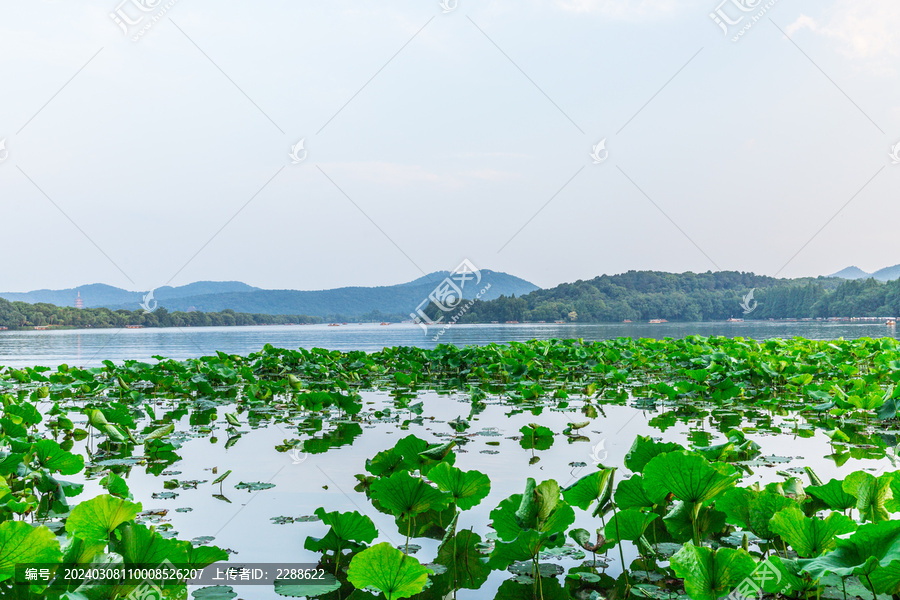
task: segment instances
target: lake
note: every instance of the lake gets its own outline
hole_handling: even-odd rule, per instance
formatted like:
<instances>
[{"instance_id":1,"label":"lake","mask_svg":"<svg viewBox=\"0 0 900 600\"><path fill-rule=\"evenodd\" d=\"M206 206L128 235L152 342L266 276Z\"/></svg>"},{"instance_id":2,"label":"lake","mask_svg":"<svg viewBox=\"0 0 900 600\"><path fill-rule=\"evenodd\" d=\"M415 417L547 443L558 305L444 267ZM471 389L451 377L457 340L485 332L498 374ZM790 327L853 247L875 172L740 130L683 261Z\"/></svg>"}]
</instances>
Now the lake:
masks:
<instances>
[{"instance_id":1,"label":"lake","mask_svg":"<svg viewBox=\"0 0 900 600\"><path fill-rule=\"evenodd\" d=\"M372 324L281 326L28 331L0 331L0 364L17 367L39 365L98 366L104 359L119 362L128 359L151 361L154 355L182 359L214 354L218 351L242 355L258 351L267 343L277 347L377 351L385 347L406 346L432 348L441 343L463 346L535 339L581 338L587 340L600 340L621 337L644 338L682 338L689 335L741 337L757 339L803 337L814 339L854 339L862 337L898 337L896 328L874 323L850 323L745 321L745 322L597 324L500 324L456 325L446 330L437 342L434 338L442 328L431 326L427 335L420 327L412 324L394 324L387 326Z\"/></svg>"},{"instance_id":2,"label":"lake","mask_svg":"<svg viewBox=\"0 0 900 600\"><path fill-rule=\"evenodd\" d=\"M107 491L100 482L112 472L123 480L138 507L136 521L160 535L226 549L231 565L315 564L322 555L306 547L306 539L325 536L328 526L312 515L317 510L361 513L377 532L376 541L403 548L408 532L373 495L377 483L390 478L391 449L412 444L414 458L427 446L454 442L452 463L461 470L483 472L491 482L483 498L458 516L457 532L471 528L485 544L464 557L475 565L499 544L491 513L525 488L526 478L569 486L605 467L616 469L616 485L662 476L633 462L659 441L678 444L658 456L686 456L680 449L691 449L732 467L741 487L780 485L792 491L819 477L825 481L877 476L898 467L898 422L877 418L871 410L850 410L851 402L817 408L832 385L852 386L867 403L890 387L900 351L880 342L813 344L800 340L745 357L743 345L729 340L657 343L646 339L639 342L617 341L596 349L563 342L467 353L466 364L440 350L425 358L418 352L391 351L365 359L269 350L252 360L215 359L192 365L141 365L88 372L2 373L0 391L7 392L2 435L30 436L28 443L50 445L55 454L43 460L84 488L68 505L96 502ZM24 363L95 365L104 359L207 355L220 348L239 355L258 350L262 345L378 349L386 345L435 345L415 326L352 325L164 330L6 332L0 336L6 357ZM479 344L536 338L682 337L691 334L764 337L875 337L894 332L882 324L764 323L458 326L443 336L455 344ZM563 545L539 553L547 589L580 588L578 572L613 580L625 570L650 582L657 575L635 567L639 546L628 540L595 558L565 536ZM531 563L518 562L491 570L475 588L419 597L467 600L524 598L530 584L517 582ZM659 521L651 538L662 563L683 546L676 505L664 497L662 513L672 517L671 527ZM275 600L283 597L271 585L202 591L196 598ZM423 563L438 560L443 534L414 533L410 552ZM758 556L764 544L751 525L731 529L718 541L738 547L745 540ZM607 523L580 507L565 529L593 532ZM863 380L835 365L881 354ZM71 534L84 524L61 509L46 520L58 530L62 518ZM728 351L700 369L685 368L687 361ZM41 423L30 432L11 419L19 414ZM74 469L62 443L81 459ZM805 384L792 383L794 373L810 374ZM286 382L285 373L295 374L296 388ZM22 486L24 467L11 480Z\"/></svg>"}]
</instances>

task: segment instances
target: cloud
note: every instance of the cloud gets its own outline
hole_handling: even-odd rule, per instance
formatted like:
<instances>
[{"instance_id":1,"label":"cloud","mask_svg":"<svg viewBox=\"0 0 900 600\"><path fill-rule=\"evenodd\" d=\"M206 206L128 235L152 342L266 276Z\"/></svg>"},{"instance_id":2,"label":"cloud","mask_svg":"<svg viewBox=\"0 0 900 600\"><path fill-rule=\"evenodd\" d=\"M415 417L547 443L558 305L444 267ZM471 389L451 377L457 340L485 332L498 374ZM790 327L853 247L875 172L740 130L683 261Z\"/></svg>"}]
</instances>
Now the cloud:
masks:
<instances>
[{"instance_id":1,"label":"cloud","mask_svg":"<svg viewBox=\"0 0 900 600\"><path fill-rule=\"evenodd\" d=\"M808 29L817 34L837 41L839 50L850 58L875 61L876 67L882 61L900 57L900 4L894 0L836 0L820 19L815 19L803 14L785 30L790 35L802 29Z\"/></svg>"}]
</instances>

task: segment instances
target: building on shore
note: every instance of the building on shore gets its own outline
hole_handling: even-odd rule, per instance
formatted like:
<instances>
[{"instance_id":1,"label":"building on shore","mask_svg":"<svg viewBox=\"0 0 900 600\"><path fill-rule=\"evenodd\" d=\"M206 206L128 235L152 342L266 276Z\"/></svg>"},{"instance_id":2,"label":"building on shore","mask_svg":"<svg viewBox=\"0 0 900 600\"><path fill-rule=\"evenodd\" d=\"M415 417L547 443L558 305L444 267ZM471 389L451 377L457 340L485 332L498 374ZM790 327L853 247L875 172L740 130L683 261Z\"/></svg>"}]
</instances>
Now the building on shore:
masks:
<instances>
[{"instance_id":1,"label":"building on shore","mask_svg":"<svg viewBox=\"0 0 900 600\"><path fill-rule=\"evenodd\" d=\"M77 296L75 300L75 308L79 309L83 309L84 305L83 300L80 295L80 292L77 292Z\"/></svg>"}]
</instances>

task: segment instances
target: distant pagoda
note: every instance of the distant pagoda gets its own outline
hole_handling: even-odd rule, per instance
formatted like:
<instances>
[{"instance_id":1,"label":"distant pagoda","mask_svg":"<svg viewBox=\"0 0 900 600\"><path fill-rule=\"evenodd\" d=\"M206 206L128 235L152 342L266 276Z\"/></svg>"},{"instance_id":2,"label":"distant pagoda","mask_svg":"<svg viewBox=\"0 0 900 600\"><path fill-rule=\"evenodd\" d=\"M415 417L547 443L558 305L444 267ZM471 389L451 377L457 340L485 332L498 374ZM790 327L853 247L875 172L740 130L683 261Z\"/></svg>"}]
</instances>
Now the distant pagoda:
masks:
<instances>
[{"instance_id":1,"label":"distant pagoda","mask_svg":"<svg viewBox=\"0 0 900 600\"><path fill-rule=\"evenodd\" d=\"M75 308L79 309L83 309L84 305L83 300L80 295L80 292L77 292L77 296L75 302Z\"/></svg>"}]
</instances>

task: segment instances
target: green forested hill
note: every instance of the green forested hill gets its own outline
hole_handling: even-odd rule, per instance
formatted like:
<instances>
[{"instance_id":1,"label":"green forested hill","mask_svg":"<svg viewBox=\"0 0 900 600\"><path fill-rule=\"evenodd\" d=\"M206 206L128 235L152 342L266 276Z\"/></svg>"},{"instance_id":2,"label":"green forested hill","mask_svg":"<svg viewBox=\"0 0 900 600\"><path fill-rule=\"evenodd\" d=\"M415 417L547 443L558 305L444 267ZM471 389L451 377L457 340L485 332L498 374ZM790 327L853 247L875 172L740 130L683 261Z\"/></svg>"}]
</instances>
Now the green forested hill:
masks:
<instances>
[{"instance_id":1,"label":"green forested hill","mask_svg":"<svg viewBox=\"0 0 900 600\"><path fill-rule=\"evenodd\" d=\"M487 302L476 302L461 321L465 322L544 321L613 322L664 319L671 321L695 321L722 320L734 317L749 319L900 315L900 282L881 283L873 280L846 281L832 278L779 279L742 272L670 273L650 271L630 271L619 275L605 275L586 281L579 281L533 292L521 297L505 297ZM741 303L752 288L756 310L745 315Z\"/></svg>"}]
</instances>

